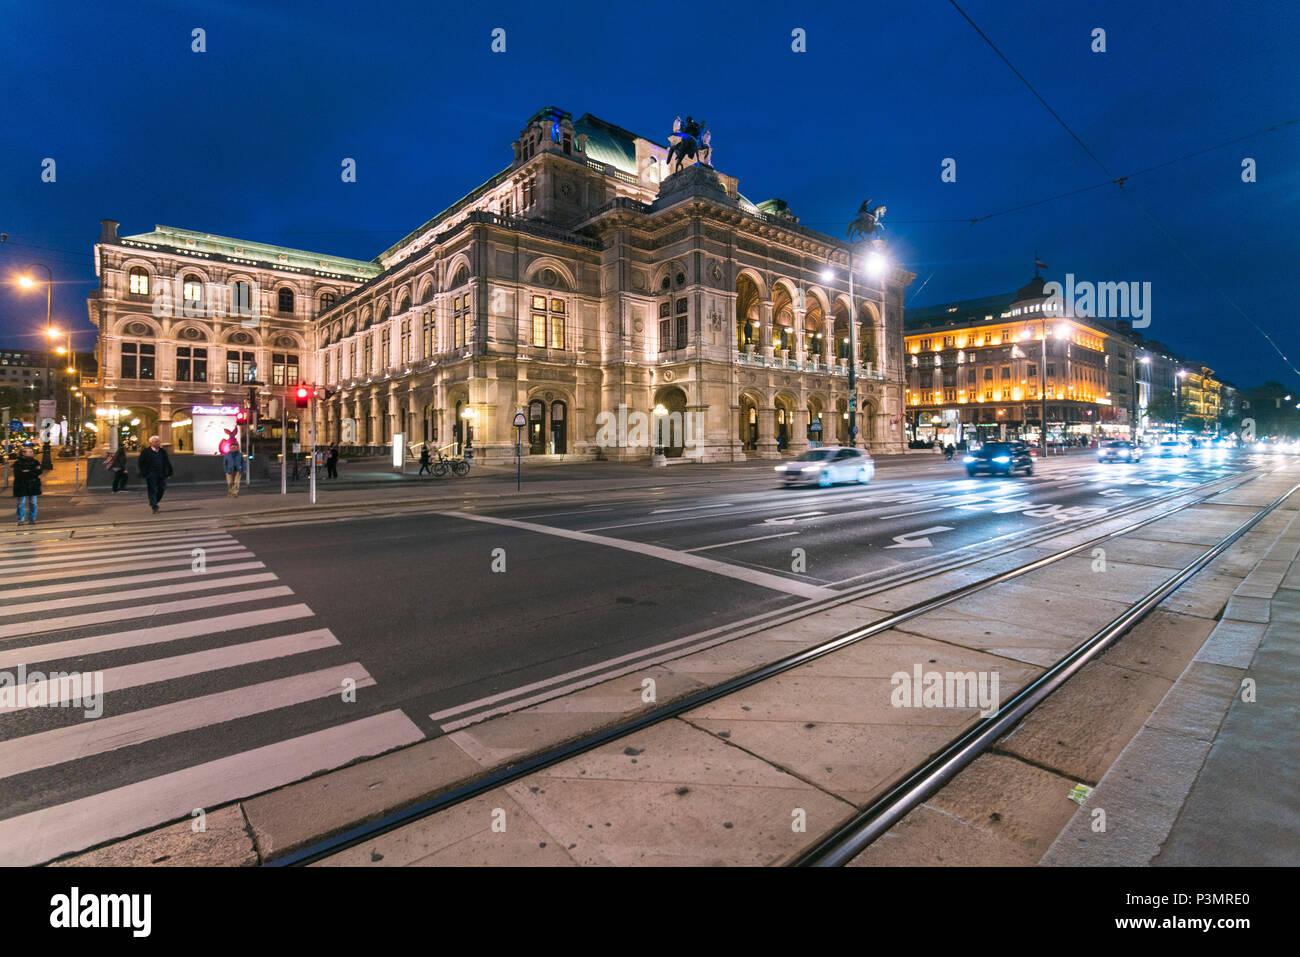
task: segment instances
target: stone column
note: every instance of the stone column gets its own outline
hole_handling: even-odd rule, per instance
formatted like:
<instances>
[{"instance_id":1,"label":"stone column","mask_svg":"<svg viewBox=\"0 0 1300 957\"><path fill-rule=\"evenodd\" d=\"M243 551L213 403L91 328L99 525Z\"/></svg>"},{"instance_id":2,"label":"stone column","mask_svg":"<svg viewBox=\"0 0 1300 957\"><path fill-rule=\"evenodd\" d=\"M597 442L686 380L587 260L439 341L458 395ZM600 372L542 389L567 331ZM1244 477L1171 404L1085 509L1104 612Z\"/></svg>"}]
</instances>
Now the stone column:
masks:
<instances>
[{"instance_id":1,"label":"stone column","mask_svg":"<svg viewBox=\"0 0 1300 957\"><path fill-rule=\"evenodd\" d=\"M778 448L776 436L776 410L773 404L758 409L758 420L759 430L758 453L760 458L778 458L780 454Z\"/></svg>"},{"instance_id":2,"label":"stone column","mask_svg":"<svg viewBox=\"0 0 1300 957\"><path fill-rule=\"evenodd\" d=\"M810 424L810 414L806 404L794 409L790 429L790 438L788 449L796 455L808 449L808 428Z\"/></svg>"},{"instance_id":3,"label":"stone column","mask_svg":"<svg viewBox=\"0 0 1300 957\"><path fill-rule=\"evenodd\" d=\"M761 302L760 307L761 336L760 341L761 353L770 365L774 355L774 351L772 330L773 318L773 302L769 299Z\"/></svg>"}]
</instances>

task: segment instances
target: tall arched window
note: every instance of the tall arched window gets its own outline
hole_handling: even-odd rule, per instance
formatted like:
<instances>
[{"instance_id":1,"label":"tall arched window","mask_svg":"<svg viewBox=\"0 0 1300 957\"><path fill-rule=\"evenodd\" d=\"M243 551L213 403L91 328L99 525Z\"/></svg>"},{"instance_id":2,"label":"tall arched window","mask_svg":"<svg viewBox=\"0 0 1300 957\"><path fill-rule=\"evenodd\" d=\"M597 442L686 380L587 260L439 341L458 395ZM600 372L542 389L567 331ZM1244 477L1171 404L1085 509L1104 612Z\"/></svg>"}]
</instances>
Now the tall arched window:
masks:
<instances>
[{"instance_id":1,"label":"tall arched window","mask_svg":"<svg viewBox=\"0 0 1300 957\"><path fill-rule=\"evenodd\" d=\"M285 286L278 291L278 310L282 313L292 313L294 309L294 292Z\"/></svg>"},{"instance_id":2,"label":"tall arched window","mask_svg":"<svg viewBox=\"0 0 1300 957\"><path fill-rule=\"evenodd\" d=\"M148 295L150 286L148 271L141 267L132 267L129 272L129 292L134 295Z\"/></svg>"},{"instance_id":3,"label":"tall arched window","mask_svg":"<svg viewBox=\"0 0 1300 957\"><path fill-rule=\"evenodd\" d=\"M183 285L184 306L191 310L202 306L203 300L203 280L198 275L191 274L184 276Z\"/></svg>"},{"instance_id":4,"label":"tall arched window","mask_svg":"<svg viewBox=\"0 0 1300 957\"><path fill-rule=\"evenodd\" d=\"M253 313L251 287L247 281L238 281L234 284L233 291L232 312L240 316L251 317Z\"/></svg>"},{"instance_id":5,"label":"tall arched window","mask_svg":"<svg viewBox=\"0 0 1300 957\"><path fill-rule=\"evenodd\" d=\"M320 308L322 312L326 311L334 305L336 301L336 295L332 292L323 292L320 297Z\"/></svg>"}]
</instances>

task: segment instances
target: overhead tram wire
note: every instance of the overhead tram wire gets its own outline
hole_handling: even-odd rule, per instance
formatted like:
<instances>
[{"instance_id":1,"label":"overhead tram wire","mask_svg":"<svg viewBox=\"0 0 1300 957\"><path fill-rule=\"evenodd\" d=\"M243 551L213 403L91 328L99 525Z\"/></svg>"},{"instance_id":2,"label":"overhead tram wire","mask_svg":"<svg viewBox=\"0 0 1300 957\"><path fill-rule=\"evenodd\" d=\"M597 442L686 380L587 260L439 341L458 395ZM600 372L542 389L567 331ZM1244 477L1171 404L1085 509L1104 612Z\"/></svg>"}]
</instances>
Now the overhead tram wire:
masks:
<instances>
[{"instance_id":1,"label":"overhead tram wire","mask_svg":"<svg viewBox=\"0 0 1300 957\"><path fill-rule=\"evenodd\" d=\"M1116 177L1106 165L1071 128L1036 89L960 6L955 0L949 0L950 4L971 26L1071 137L1119 189L1169 242L1199 277L1207 275L1158 218L1134 197L1122 188L1127 177ZM1293 373L1300 377L1300 372L1269 334L1244 311L1230 296L1215 288L1217 296L1251 325L1268 343ZM1269 128L1270 130L1293 124L1295 119ZM1230 142L1239 142L1244 137Z\"/></svg>"}]
</instances>

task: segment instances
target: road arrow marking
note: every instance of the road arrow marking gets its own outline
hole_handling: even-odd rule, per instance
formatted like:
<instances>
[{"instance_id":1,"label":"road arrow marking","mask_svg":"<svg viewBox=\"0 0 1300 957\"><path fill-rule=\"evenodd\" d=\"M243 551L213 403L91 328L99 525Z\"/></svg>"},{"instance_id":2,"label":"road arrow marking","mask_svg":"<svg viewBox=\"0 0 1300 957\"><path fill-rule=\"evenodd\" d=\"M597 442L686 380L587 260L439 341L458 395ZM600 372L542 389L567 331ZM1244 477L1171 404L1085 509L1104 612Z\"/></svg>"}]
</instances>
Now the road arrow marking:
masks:
<instances>
[{"instance_id":1,"label":"road arrow marking","mask_svg":"<svg viewBox=\"0 0 1300 957\"><path fill-rule=\"evenodd\" d=\"M1121 496L1125 494L1123 491L1117 488L1109 488L1097 493L1102 496Z\"/></svg>"},{"instance_id":2,"label":"road arrow marking","mask_svg":"<svg viewBox=\"0 0 1300 957\"><path fill-rule=\"evenodd\" d=\"M782 516L765 519L761 524L770 525L789 525L800 519L811 518L828 514L823 511L811 511L792 515Z\"/></svg>"},{"instance_id":3,"label":"road arrow marking","mask_svg":"<svg viewBox=\"0 0 1300 957\"><path fill-rule=\"evenodd\" d=\"M953 527L943 526L935 526L926 529L893 537L894 544L885 548L893 548L932 547L931 541L925 536L951 530Z\"/></svg>"}]
</instances>

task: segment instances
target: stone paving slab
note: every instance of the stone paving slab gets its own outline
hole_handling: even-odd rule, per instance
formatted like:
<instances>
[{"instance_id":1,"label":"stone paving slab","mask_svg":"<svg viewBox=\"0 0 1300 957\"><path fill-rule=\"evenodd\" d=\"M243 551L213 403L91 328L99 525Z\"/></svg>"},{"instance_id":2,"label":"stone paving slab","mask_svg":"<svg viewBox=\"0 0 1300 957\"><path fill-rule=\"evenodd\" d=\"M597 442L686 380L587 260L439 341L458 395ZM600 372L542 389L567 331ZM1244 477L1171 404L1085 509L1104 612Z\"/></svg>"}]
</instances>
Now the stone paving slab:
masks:
<instances>
[{"instance_id":1,"label":"stone paving slab","mask_svg":"<svg viewBox=\"0 0 1300 957\"><path fill-rule=\"evenodd\" d=\"M215 866L256 866L259 862L257 850L239 806L228 806L206 813L202 831L195 831L196 819L179 822L136 837L52 863L56 867Z\"/></svg>"},{"instance_id":2,"label":"stone paving slab","mask_svg":"<svg viewBox=\"0 0 1300 957\"><path fill-rule=\"evenodd\" d=\"M1075 781L1002 754L984 753L960 775L852 861L850 866L1024 866L1036 863L1078 807L1068 797ZM1027 808L1046 809L1046 813L1027 813Z\"/></svg>"}]
</instances>

